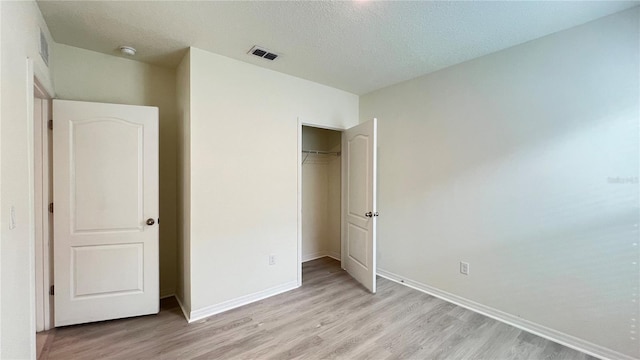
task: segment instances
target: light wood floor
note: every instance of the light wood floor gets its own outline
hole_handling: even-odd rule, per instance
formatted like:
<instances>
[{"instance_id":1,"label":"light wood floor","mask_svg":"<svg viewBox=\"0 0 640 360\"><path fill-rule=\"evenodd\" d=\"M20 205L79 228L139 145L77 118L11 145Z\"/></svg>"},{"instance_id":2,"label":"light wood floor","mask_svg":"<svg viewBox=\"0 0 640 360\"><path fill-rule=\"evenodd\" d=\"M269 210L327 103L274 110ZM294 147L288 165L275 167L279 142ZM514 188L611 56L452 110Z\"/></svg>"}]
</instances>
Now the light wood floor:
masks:
<instances>
[{"instance_id":1,"label":"light wood floor","mask_svg":"<svg viewBox=\"0 0 640 360\"><path fill-rule=\"evenodd\" d=\"M161 312L157 315L60 328L38 335L43 347L39 359L270 359L327 359L331 358L358 359L594 359L584 354L382 278L378 278L378 294L371 295L345 273L334 259L324 258L305 263L303 267L303 284L301 288L190 324L186 323L174 299L163 301Z\"/></svg>"}]
</instances>

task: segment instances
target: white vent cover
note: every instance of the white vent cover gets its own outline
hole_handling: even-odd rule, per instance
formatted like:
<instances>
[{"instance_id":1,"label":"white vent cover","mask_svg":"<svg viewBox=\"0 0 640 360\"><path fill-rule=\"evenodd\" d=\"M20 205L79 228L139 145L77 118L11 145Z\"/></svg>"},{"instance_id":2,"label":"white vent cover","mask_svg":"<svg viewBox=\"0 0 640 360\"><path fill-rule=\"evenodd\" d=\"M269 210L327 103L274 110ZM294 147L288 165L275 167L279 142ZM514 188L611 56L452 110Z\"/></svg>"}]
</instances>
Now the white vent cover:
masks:
<instances>
[{"instance_id":1,"label":"white vent cover","mask_svg":"<svg viewBox=\"0 0 640 360\"><path fill-rule=\"evenodd\" d=\"M272 61L279 57L279 55L272 52L271 52L265 48L256 45L249 50L248 53L249 54L256 56Z\"/></svg>"}]
</instances>

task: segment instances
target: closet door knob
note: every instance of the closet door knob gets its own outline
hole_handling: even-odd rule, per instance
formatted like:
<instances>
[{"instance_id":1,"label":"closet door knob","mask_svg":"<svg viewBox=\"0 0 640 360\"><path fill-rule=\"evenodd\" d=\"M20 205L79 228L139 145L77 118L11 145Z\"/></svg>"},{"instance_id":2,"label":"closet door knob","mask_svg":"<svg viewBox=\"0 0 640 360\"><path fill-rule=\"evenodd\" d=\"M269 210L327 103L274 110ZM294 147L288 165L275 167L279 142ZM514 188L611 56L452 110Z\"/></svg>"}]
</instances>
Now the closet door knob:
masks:
<instances>
[{"instance_id":1,"label":"closet door knob","mask_svg":"<svg viewBox=\"0 0 640 360\"><path fill-rule=\"evenodd\" d=\"M148 225L151 226L155 224L155 223L154 219L150 218L146 221L147 226Z\"/></svg>"},{"instance_id":2,"label":"closet door knob","mask_svg":"<svg viewBox=\"0 0 640 360\"><path fill-rule=\"evenodd\" d=\"M364 216L368 217L372 217L373 216L372 212L368 212L364 214L366 215Z\"/></svg>"}]
</instances>

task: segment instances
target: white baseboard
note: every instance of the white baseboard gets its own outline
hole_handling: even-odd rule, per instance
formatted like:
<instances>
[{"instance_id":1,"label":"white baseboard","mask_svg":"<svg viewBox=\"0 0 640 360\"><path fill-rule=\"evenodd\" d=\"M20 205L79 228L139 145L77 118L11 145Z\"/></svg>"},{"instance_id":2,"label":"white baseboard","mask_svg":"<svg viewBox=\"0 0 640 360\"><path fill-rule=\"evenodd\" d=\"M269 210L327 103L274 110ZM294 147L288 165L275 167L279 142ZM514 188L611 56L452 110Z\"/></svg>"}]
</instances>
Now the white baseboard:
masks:
<instances>
[{"instance_id":1,"label":"white baseboard","mask_svg":"<svg viewBox=\"0 0 640 360\"><path fill-rule=\"evenodd\" d=\"M520 329L593 356L604 359L627 360L638 360L638 359L567 334L535 323L510 314L441 290L422 283L404 278L401 276L385 270L378 269L376 274L382 277L417 290L439 298L462 307L489 317Z\"/></svg>"},{"instance_id":2,"label":"white baseboard","mask_svg":"<svg viewBox=\"0 0 640 360\"><path fill-rule=\"evenodd\" d=\"M226 311L279 294L288 291L295 289L299 287L297 281L292 281L287 283L261 291L229 300L219 304L208 306L204 308L192 311L187 318L188 322L191 323L219 313Z\"/></svg>"},{"instance_id":3,"label":"white baseboard","mask_svg":"<svg viewBox=\"0 0 640 360\"><path fill-rule=\"evenodd\" d=\"M171 290L173 291L169 292L161 293L159 297L161 299L169 298L175 296L175 291Z\"/></svg>"},{"instance_id":4,"label":"white baseboard","mask_svg":"<svg viewBox=\"0 0 640 360\"><path fill-rule=\"evenodd\" d=\"M305 255L302 256L302 261L303 263L325 257L330 257L336 260L341 261L339 253L328 251L321 251L317 252Z\"/></svg>"},{"instance_id":5,"label":"white baseboard","mask_svg":"<svg viewBox=\"0 0 640 360\"><path fill-rule=\"evenodd\" d=\"M324 251L317 251L319 252L309 253L311 254L302 255L302 263L328 256L328 252Z\"/></svg>"},{"instance_id":6,"label":"white baseboard","mask_svg":"<svg viewBox=\"0 0 640 360\"><path fill-rule=\"evenodd\" d=\"M190 311L187 310L183 304L182 300L179 296L175 295L175 297L182 312L187 322L191 322L190 319L189 315Z\"/></svg>"}]
</instances>

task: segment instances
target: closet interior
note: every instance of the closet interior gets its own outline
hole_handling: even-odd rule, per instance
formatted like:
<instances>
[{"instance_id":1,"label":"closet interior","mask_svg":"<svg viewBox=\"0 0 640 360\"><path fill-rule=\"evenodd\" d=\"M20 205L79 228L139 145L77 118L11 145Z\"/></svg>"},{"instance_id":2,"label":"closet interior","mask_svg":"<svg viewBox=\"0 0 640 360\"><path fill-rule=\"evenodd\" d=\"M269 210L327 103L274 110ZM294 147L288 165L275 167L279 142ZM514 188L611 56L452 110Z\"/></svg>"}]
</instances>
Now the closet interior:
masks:
<instances>
[{"instance_id":1,"label":"closet interior","mask_svg":"<svg viewBox=\"0 0 640 360\"><path fill-rule=\"evenodd\" d=\"M302 261L304 262L327 256L340 260L341 250L341 168L342 132L306 126L302 126L302 152L301 156L302 168Z\"/></svg>"}]
</instances>

